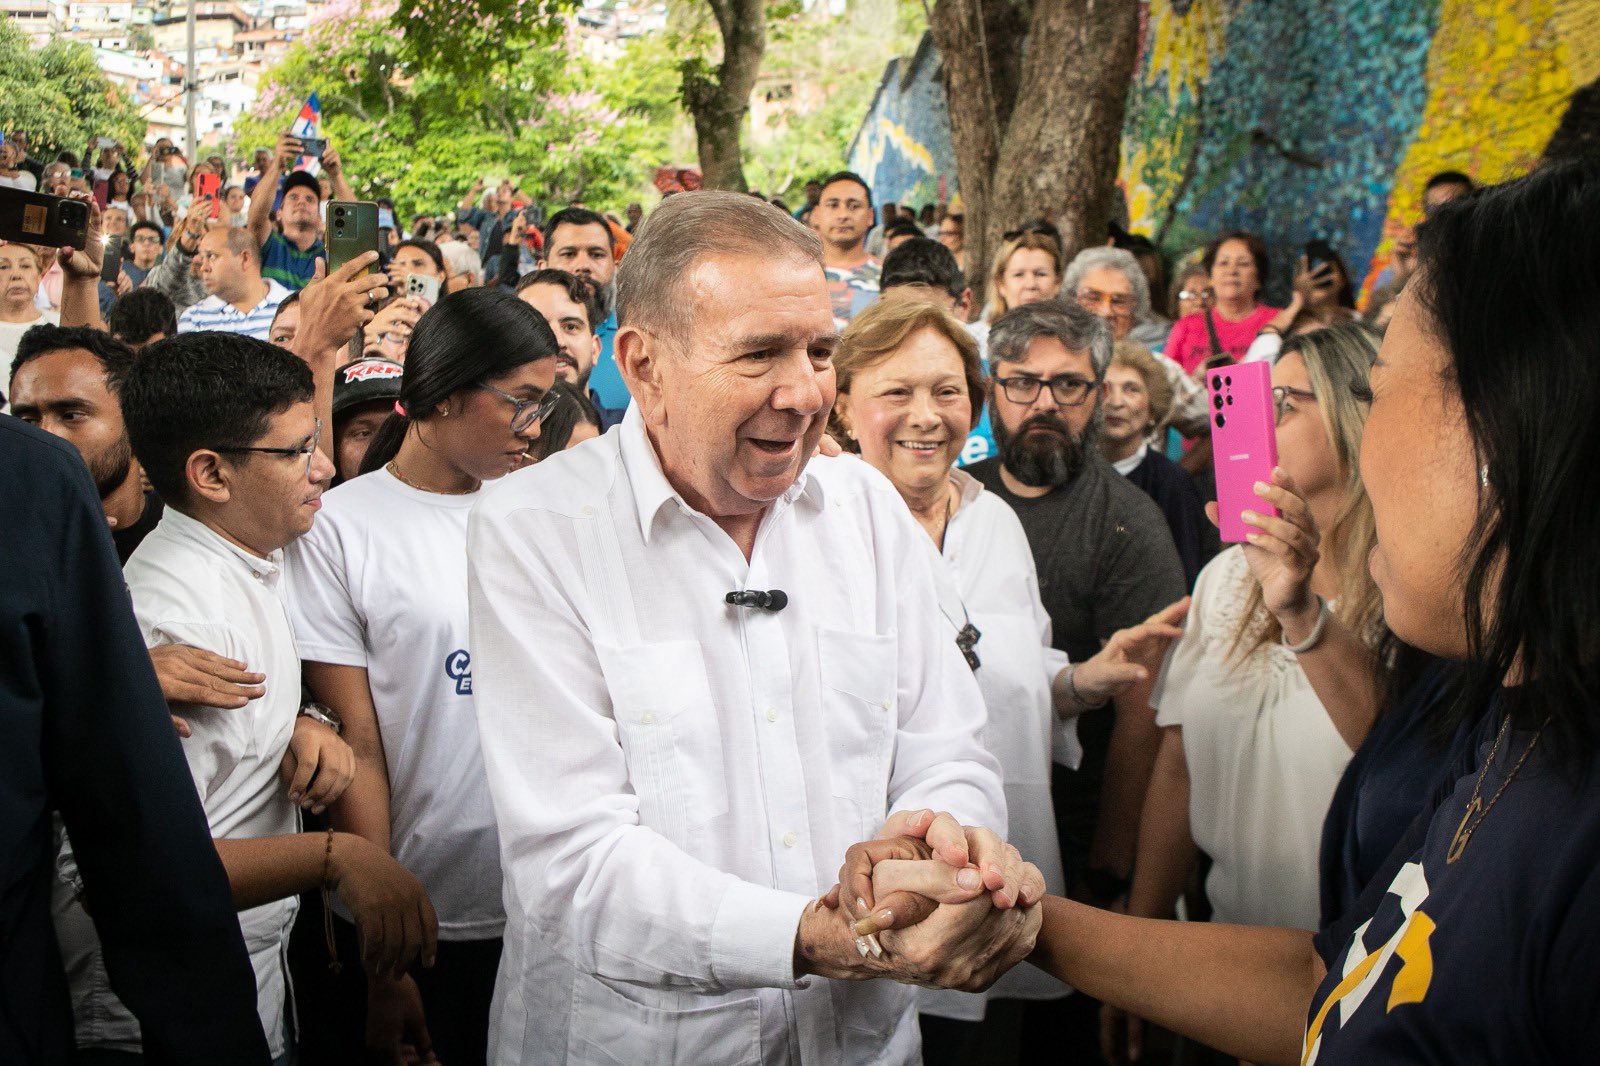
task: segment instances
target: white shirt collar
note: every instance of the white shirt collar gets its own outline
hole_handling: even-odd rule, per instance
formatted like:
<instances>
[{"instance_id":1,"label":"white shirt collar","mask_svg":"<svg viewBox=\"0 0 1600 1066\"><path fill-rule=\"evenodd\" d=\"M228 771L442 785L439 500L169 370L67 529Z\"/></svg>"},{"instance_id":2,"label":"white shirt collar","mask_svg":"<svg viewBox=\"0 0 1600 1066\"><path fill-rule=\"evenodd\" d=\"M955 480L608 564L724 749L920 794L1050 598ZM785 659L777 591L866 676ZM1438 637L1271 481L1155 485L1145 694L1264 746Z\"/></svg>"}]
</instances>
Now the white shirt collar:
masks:
<instances>
[{"instance_id":1,"label":"white shirt collar","mask_svg":"<svg viewBox=\"0 0 1600 1066\"><path fill-rule=\"evenodd\" d=\"M195 545L220 557L236 559L258 577L269 580L276 579L281 573L284 555L281 548L264 558L251 554L228 540L202 522L168 505L164 510L160 523L176 539Z\"/></svg>"},{"instance_id":2,"label":"white shirt collar","mask_svg":"<svg viewBox=\"0 0 1600 1066\"><path fill-rule=\"evenodd\" d=\"M1112 465L1120 475L1127 476L1143 462L1148 452L1148 445L1142 442L1137 451L1132 455L1125 459L1114 461Z\"/></svg>"},{"instance_id":3,"label":"white shirt collar","mask_svg":"<svg viewBox=\"0 0 1600 1066\"><path fill-rule=\"evenodd\" d=\"M658 456L647 432L638 403L629 406L622 422L618 427L620 460L629 479L642 537L649 544L655 519L665 504L675 503L683 513L698 514L666 478ZM820 507L823 502L821 482L810 474L809 465L778 501L786 507L802 497L809 497Z\"/></svg>"}]
</instances>

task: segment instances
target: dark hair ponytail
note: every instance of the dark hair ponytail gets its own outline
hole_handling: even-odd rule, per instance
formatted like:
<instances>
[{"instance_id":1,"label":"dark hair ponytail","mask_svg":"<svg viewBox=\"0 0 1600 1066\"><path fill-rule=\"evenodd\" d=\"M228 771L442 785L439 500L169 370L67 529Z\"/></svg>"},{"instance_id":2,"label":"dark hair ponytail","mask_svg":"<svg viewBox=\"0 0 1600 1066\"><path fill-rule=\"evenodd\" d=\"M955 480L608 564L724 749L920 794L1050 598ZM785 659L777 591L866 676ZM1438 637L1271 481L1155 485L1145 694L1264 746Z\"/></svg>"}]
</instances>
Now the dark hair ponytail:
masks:
<instances>
[{"instance_id":1,"label":"dark hair ponytail","mask_svg":"<svg viewBox=\"0 0 1600 1066\"><path fill-rule=\"evenodd\" d=\"M398 452L410 424L433 418L436 407L457 392L536 360L555 357L559 347L552 331L540 312L507 291L473 286L447 295L420 317L412 333L405 357L399 404L407 414L391 413L376 433L360 466L362 475L386 465Z\"/></svg>"}]
</instances>

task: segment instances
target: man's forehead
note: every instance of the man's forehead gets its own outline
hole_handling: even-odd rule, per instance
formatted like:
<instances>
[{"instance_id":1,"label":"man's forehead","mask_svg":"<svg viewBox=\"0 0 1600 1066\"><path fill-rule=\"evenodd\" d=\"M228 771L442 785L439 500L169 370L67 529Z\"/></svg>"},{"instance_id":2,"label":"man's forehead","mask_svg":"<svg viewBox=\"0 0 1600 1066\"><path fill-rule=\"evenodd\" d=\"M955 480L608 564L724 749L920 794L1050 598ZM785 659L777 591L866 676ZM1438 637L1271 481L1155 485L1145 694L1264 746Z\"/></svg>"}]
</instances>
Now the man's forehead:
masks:
<instances>
[{"instance_id":1,"label":"man's forehead","mask_svg":"<svg viewBox=\"0 0 1600 1066\"><path fill-rule=\"evenodd\" d=\"M684 293L697 319L719 319L725 328L743 332L760 331L763 320L776 313L793 322L809 335L835 334L826 277L820 264L798 258L770 257L736 254L710 255L694 264L684 281Z\"/></svg>"},{"instance_id":2,"label":"man's forehead","mask_svg":"<svg viewBox=\"0 0 1600 1066\"><path fill-rule=\"evenodd\" d=\"M563 222L558 225L551 235L552 249L566 247L606 246L609 250L610 241L608 228L598 223L586 223L582 224Z\"/></svg>"},{"instance_id":3,"label":"man's forehead","mask_svg":"<svg viewBox=\"0 0 1600 1066\"><path fill-rule=\"evenodd\" d=\"M558 316L571 315L587 319L587 309L583 304L573 300L563 286L551 283L540 282L531 285L524 291L531 303L542 311L547 307Z\"/></svg>"},{"instance_id":4,"label":"man's forehead","mask_svg":"<svg viewBox=\"0 0 1600 1066\"><path fill-rule=\"evenodd\" d=\"M862 186L853 180L847 179L840 179L822 188L822 196L857 197L865 202L869 197L869 192Z\"/></svg>"},{"instance_id":5,"label":"man's forehead","mask_svg":"<svg viewBox=\"0 0 1600 1066\"><path fill-rule=\"evenodd\" d=\"M999 359L996 364L1022 369L1048 377L1058 373L1092 368L1092 355L1087 349L1070 349L1057 337L1050 335L1034 337L1017 359Z\"/></svg>"},{"instance_id":6,"label":"man's forehead","mask_svg":"<svg viewBox=\"0 0 1600 1066\"><path fill-rule=\"evenodd\" d=\"M103 401L108 394L105 369L99 359L84 348L66 348L49 352L30 360L18 369L11 383L13 401L37 406L74 399Z\"/></svg>"}]
</instances>

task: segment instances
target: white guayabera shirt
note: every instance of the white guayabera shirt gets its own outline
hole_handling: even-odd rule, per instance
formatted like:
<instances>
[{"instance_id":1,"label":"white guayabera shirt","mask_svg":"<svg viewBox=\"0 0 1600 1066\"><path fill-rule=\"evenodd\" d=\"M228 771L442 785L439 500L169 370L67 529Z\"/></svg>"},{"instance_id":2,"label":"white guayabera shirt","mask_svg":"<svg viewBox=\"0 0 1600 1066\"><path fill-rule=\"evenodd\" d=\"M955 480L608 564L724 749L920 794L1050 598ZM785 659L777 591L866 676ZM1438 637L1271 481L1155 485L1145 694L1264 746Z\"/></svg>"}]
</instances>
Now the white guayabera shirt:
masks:
<instances>
[{"instance_id":1,"label":"white guayabera shirt","mask_svg":"<svg viewBox=\"0 0 1600 1066\"><path fill-rule=\"evenodd\" d=\"M469 523L470 638L486 771L500 829L508 925L492 1015L491 1060L496 1063L908 1063L920 1060L915 993L908 985L795 978L792 948L802 909L834 883L847 846L874 835L889 812L929 807L1005 833L1006 812L997 765L981 744L982 697L937 608L924 535L887 479L855 459L814 459L794 487L766 511L749 562L728 536L671 489L634 407L616 430L487 488ZM789 606L777 614L726 606L725 593L744 588L787 591Z\"/></svg>"}]
</instances>

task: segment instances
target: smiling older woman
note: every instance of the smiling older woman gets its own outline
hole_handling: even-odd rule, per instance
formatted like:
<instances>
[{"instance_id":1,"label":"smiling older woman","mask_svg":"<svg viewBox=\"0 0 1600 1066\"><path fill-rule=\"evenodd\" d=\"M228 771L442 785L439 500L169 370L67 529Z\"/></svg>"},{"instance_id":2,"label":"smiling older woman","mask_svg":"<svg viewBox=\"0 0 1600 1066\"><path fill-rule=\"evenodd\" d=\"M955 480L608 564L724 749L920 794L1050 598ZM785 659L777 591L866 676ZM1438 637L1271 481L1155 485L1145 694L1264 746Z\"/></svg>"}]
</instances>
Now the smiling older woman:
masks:
<instances>
[{"instance_id":1,"label":"smiling older woman","mask_svg":"<svg viewBox=\"0 0 1600 1066\"><path fill-rule=\"evenodd\" d=\"M1313 1064L1459 1062L1515 1064L1592 1062L1600 1034L1600 683L1596 682L1600 640L1600 512L1594 507L1600 432L1592 411L1600 394L1600 263L1600 167L1590 163L1549 166L1514 182L1451 202L1419 228L1419 273L1402 296L1374 370L1360 465L1378 531L1369 566L1383 596L1384 620L1397 637L1427 652L1464 662L1468 682L1447 716L1482 715L1483 722L1454 770L1347 915L1321 933L1138 919L1049 898L1033 962L1091 994L1251 1062ZM860 851L841 876L854 886L869 856Z\"/></svg>"},{"instance_id":2,"label":"smiling older woman","mask_svg":"<svg viewBox=\"0 0 1600 1066\"><path fill-rule=\"evenodd\" d=\"M927 534L941 596L940 608L973 667L989 714L982 739L1001 765L1013 844L1043 872L1049 891L1063 892L1064 878L1050 791L1052 748L1063 763L1075 767L1081 755L1074 724L1077 713L1103 704L1126 684L1143 677L1144 669L1130 661L1147 640L1173 635L1182 606L1161 619L1115 634L1101 653L1074 668L1051 644L1051 623L1041 603L1033 558L1021 523L1007 504L953 464L981 411L986 385L973 336L961 323L931 301L909 298L881 301L855 317L834 356L839 391L833 415L834 434L891 480ZM988 994L1003 1002L986 1005L984 993L925 992L920 1009L944 1021L924 1021L926 1062L959 1061L966 1043L978 1040L977 1022L988 1017L989 1026L1020 1023L1021 1001L1057 999L1071 990L1033 967L1024 965L1005 977Z\"/></svg>"}]
</instances>

